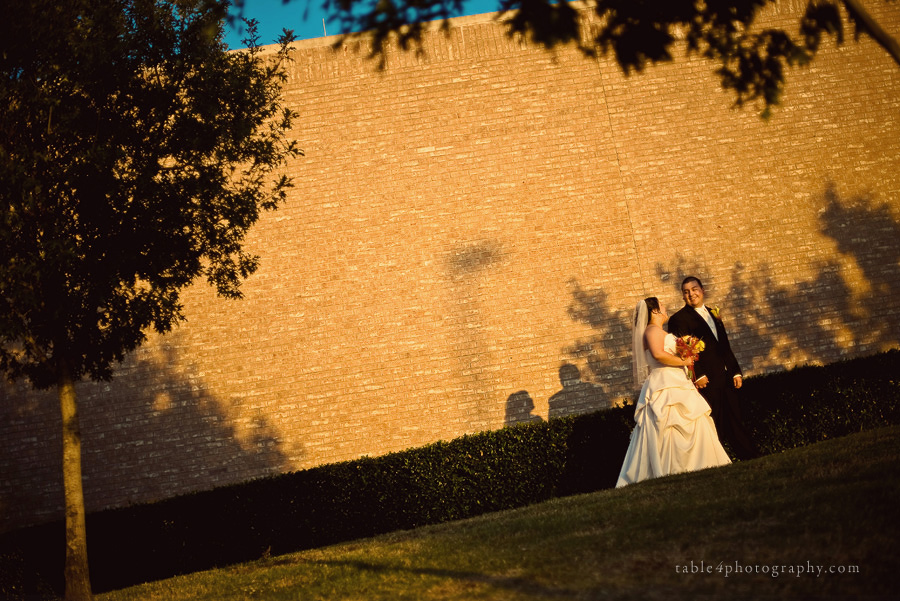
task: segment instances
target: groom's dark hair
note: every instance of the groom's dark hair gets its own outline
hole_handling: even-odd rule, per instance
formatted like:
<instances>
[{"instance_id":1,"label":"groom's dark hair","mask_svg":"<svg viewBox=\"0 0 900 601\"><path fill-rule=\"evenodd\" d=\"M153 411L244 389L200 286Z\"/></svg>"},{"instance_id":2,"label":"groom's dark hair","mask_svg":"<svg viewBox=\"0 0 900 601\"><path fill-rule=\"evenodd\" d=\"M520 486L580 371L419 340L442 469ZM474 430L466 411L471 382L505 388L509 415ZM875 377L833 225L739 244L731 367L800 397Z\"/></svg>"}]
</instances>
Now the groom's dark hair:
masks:
<instances>
[{"instance_id":1,"label":"groom's dark hair","mask_svg":"<svg viewBox=\"0 0 900 601\"><path fill-rule=\"evenodd\" d=\"M692 281L696 281L698 285L701 289L703 289L703 285L701 281L697 277L693 276L688 276L682 281L681 285L681 289L683 290L685 285Z\"/></svg>"}]
</instances>

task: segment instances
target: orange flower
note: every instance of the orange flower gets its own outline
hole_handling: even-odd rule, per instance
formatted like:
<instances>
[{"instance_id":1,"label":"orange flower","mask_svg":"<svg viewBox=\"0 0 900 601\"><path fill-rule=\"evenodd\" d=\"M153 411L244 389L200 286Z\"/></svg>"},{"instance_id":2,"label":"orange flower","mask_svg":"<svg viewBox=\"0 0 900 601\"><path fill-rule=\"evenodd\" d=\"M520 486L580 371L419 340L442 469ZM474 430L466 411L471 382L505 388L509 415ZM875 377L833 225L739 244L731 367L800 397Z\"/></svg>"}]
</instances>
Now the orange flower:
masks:
<instances>
[{"instance_id":1,"label":"orange flower","mask_svg":"<svg viewBox=\"0 0 900 601\"><path fill-rule=\"evenodd\" d=\"M705 343L700 339L690 335L686 335L676 339L676 355L683 359L692 358L695 362L699 357L699 353L705 349ZM692 365L688 369L691 381L695 381L695 373Z\"/></svg>"}]
</instances>

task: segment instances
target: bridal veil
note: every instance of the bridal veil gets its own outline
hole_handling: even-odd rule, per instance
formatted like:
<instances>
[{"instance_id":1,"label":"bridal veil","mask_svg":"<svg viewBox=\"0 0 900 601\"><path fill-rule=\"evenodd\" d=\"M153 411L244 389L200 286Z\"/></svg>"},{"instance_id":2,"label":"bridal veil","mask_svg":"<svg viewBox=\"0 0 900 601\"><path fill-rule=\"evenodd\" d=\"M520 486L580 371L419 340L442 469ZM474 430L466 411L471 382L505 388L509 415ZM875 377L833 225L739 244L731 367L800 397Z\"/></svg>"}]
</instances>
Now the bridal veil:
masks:
<instances>
[{"instance_id":1,"label":"bridal veil","mask_svg":"<svg viewBox=\"0 0 900 601\"><path fill-rule=\"evenodd\" d=\"M633 330L633 368L634 386L636 390L640 390L649 373L649 368L644 347L644 335L648 322L648 309L645 301L642 299L637 304L634 311Z\"/></svg>"}]
</instances>

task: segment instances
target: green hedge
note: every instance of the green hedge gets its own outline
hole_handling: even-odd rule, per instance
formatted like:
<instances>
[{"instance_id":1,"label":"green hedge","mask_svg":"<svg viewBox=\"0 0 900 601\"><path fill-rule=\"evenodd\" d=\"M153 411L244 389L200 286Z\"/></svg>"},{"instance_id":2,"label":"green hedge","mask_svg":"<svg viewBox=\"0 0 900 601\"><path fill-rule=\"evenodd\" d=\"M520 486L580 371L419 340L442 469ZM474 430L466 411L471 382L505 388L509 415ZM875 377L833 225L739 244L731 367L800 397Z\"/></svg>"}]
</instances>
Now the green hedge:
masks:
<instances>
[{"instance_id":1,"label":"green hedge","mask_svg":"<svg viewBox=\"0 0 900 601\"><path fill-rule=\"evenodd\" d=\"M174 575L370 536L386 532L459 519L614 485L630 434L632 408L624 408L480 433L387 455L328 465L152 503L88 515L89 561L94 592L101 592ZM40 588L62 590L63 526L58 523L21 530L4 536L0 544L0 561L10 566L0 577L0 598L15 598L18 591Z\"/></svg>"},{"instance_id":2,"label":"green hedge","mask_svg":"<svg viewBox=\"0 0 900 601\"><path fill-rule=\"evenodd\" d=\"M763 452L769 454L857 432L900 423L900 351L894 350L873 356L843 361L823 366L805 366L782 372L748 378L742 390L746 410L744 418Z\"/></svg>"},{"instance_id":3,"label":"green hedge","mask_svg":"<svg viewBox=\"0 0 900 601\"><path fill-rule=\"evenodd\" d=\"M380 533L463 518L614 486L633 426L633 405L599 412L485 432L387 455L328 465L144 505L106 511L88 516L88 537L93 589L100 592L179 574L370 536ZM900 351L819 367L805 367L770 375L748 378L744 387L745 418L764 452L771 453L865 429L900 423ZM52 598L47 591L62 591L63 531L61 522L8 533L0 538L0 598Z\"/></svg>"}]
</instances>

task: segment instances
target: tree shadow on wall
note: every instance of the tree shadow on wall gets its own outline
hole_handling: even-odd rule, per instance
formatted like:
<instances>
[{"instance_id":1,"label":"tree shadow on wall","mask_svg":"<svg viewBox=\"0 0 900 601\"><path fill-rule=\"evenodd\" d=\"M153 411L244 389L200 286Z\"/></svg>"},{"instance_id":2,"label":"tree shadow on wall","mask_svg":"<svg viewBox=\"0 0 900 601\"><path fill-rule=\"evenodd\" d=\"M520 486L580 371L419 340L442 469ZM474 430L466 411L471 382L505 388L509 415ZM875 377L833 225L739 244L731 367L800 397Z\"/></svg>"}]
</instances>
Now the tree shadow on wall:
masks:
<instances>
[{"instance_id":1,"label":"tree shadow on wall","mask_svg":"<svg viewBox=\"0 0 900 601\"><path fill-rule=\"evenodd\" d=\"M146 525L126 522L124 529L116 511L95 510L108 505L124 506L163 499L286 471L290 466L276 428L264 414L245 414L235 422L224 400L211 395L196 366L188 364L177 352L179 337L177 332L167 335L161 357L151 358L142 348L127 358L112 381L102 383L84 382L77 384L83 447L83 478L86 503L91 511L88 516L89 558L95 590L106 590L154 578L157 572L172 574L174 557L147 558L141 545L144 538L137 530ZM62 517L62 478L59 410L52 392L26 392L9 399L18 405L17 421L8 432L9 423L0 423L0 468L19 464L18 473L5 473L0 492L7 496L7 474L16 478L10 484L20 491L14 501L38 513L18 512L18 526L43 521L43 525L9 533L13 540L20 540L18 556L27 566L39 568L50 588L62 591L64 543ZM122 557L145 557L124 567ZM11 463L7 449L18 448L18 456ZM241 529L242 524L220 524L221 528ZM23 431L33 442L19 440ZM9 507L6 499L0 498L3 507ZM156 522L145 527L161 528Z\"/></svg>"},{"instance_id":2,"label":"tree shadow on wall","mask_svg":"<svg viewBox=\"0 0 900 601\"><path fill-rule=\"evenodd\" d=\"M900 286L900 225L888 204L878 204L870 197L860 197L849 203L841 202L833 185L828 185L825 194L825 206L820 215L822 233L834 240L840 253L854 260L864 276L865 283L869 288L861 300L860 313L868 319L869 331L859 332L861 343L865 344L863 333L872 339L896 344L900 335L900 311L896 307L896 299Z\"/></svg>"},{"instance_id":3,"label":"tree shadow on wall","mask_svg":"<svg viewBox=\"0 0 900 601\"><path fill-rule=\"evenodd\" d=\"M671 287L674 297L680 297L680 284L685 275L698 275L704 282L709 304L720 306L733 348L744 370L766 372L811 362L830 363L850 355L859 356L900 345L900 309L894 301L900 292L900 224L887 204L877 204L867 195L843 201L832 184L828 184L818 203L819 232L834 243L835 255L812 266L814 276L787 284L778 283L777 268L767 262L751 268L738 260L733 264L726 283L697 261L679 255L670 265L657 264L656 272L662 287ZM626 394L630 384L630 307L611 307L604 289L584 290L576 281L569 313L573 320L588 324L599 333L564 349L573 358L586 359L593 379L606 382L613 393Z\"/></svg>"},{"instance_id":4,"label":"tree shadow on wall","mask_svg":"<svg viewBox=\"0 0 900 601\"><path fill-rule=\"evenodd\" d=\"M133 490L141 496L139 500L165 498L176 492L192 491L279 472L289 466L277 430L262 411L240 411L243 399L226 400L212 395L202 377L191 375L201 373L200 367L186 362L177 351L180 335L173 333L166 337L160 359L137 359L123 375L99 387L82 406L82 426L85 442L85 472L103 488L116 486ZM102 442L98 445L92 442L92 433L100 433ZM121 399L130 399L124 408Z\"/></svg>"},{"instance_id":5,"label":"tree shadow on wall","mask_svg":"<svg viewBox=\"0 0 900 601\"><path fill-rule=\"evenodd\" d=\"M834 256L813 265L814 277L798 279L791 285L777 283L776 268L766 262L751 270L739 261L732 266L727 293L714 295L710 303L733 308L723 314L735 350L745 370L791 367L811 361L829 363L851 355L859 356L896 346L900 340L900 310L892 305L891 300L900 290L900 225L886 204L877 204L866 195L842 201L833 184L829 183L818 203L819 232L832 241L835 251ZM676 268L675 288L679 287L684 271Z\"/></svg>"},{"instance_id":6,"label":"tree shadow on wall","mask_svg":"<svg viewBox=\"0 0 900 601\"><path fill-rule=\"evenodd\" d=\"M456 378L463 384L458 402L470 408L466 418L473 428L489 429L498 417L494 414L493 393L489 380L483 373L494 362L490 359L492 351L486 333L484 301L486 297L482 287L485 276L504 261L504 250L498 240L484 239L456 245L446 256L447 289L450 295L448 316L452 331L452 344L457 361Z\"/></svg>"},{"instance_id":7,"label":"tree shadow on wall","mask_svg":"<svg viewBox=\"0 0 900 601\"><path fill-rule=\"evenodd\" d=\"M586 371L579 372L579 379L584 379L601 390L607 406L611 404L609 400L615 396L625 396L632 378L631 371L630 345L633 308L612 307L607 293L601 289L589 290L582 287L575 279L569 281L572 291L573 301L568 310L569 317L576 322L586 324L598 332L593 336L579 340L562 351L576 362L586 365Z\"/></svg>"},{"instance_id":8,"label":"tree shadow on wall","mask_svg":"<svg viewBox=\"0 0 900 601\"><path fill-rule=\"evenodd\" d=\"M83 449L83 478L86 504L90 510L152 501L284 471L289 465L277 432L264 414L253 415L240 424L232 423L223 401L209 393L202 378L186 375L199 373L195 366L187 365L174 349L178 347L178 332L169 335L163 356L153 360L140 350L128 357L111 382L84 382L77 384ZM53 391L28 391L23 384L4 388L4 411L16 421L6 420L0 425L0 503L6 515L2 525L6 529L62 519L61 423ZM140 544L125 537L113 545L115 553L123 553L129 544ZM92 558L105 544L92 532Z\"/></svg>"}]
</instances>

